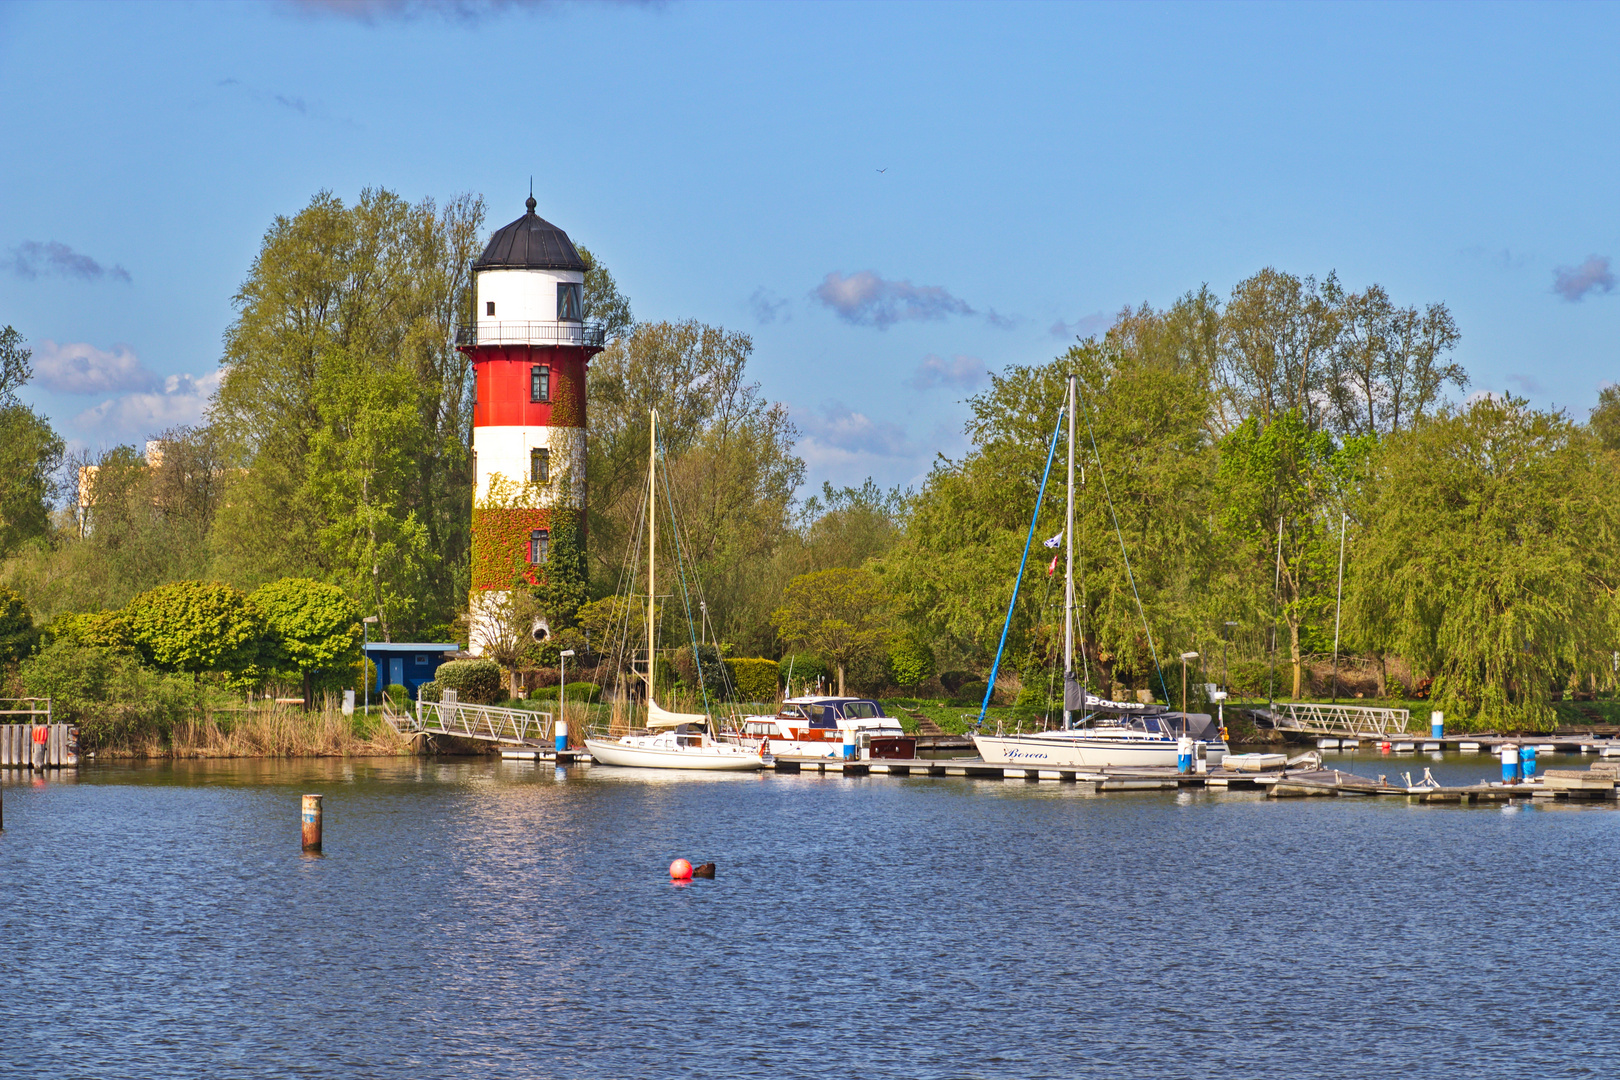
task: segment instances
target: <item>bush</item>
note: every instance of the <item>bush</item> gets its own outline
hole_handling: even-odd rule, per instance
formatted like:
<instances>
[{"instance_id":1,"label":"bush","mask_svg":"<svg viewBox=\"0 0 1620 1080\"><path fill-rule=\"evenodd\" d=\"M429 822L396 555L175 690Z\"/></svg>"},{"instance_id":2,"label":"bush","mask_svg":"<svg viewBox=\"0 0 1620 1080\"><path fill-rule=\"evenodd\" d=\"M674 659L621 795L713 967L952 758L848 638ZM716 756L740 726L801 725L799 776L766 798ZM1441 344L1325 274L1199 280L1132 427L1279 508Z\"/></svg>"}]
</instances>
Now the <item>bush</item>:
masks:
<instances>
[{"instance_id":1,"label":"bush","mask_svg":"<svg viewBox=\"0 0 1620 1080\"><path fill-rule=\"evenodd\" d=\"M464 660L453 660L440 665L436 670L434 679L442 690L449 689L456 691L460 702L474 704L492 704L505 698L505 687L502 669L493 660L479 658Z\"/></svg>"},{"instance_id":2,"label":"bush","mask_svg":"<svg viewBox=\"0 0 1620 1080\"><path fill-rule=\"evenodd\" d=\"M384 696L397 707L406 707L410 702L409 692L406 687L400 684L390 684L383 689Z\"/></svg>"},{"instance_id":3,"label":"bush","mask_svg":"<svg viewBox=\"0 0 1620 1080\"><path fill-rule=\"evenodd\" d=\"M420 685L418 689L418 700L425 702L438 702L442 700L442 685L436 680L431 680Z\"/></svg>"},{"instance_id":4,"label":"bush","mask_svg":"<svg viewBox=\"0 0 1620 1080\"><path fill-rule=\"evenodd\" d=\"M576 703L583 703L594 704L599 702L601 697L601 687L595 683L587 682L574 682L565 685L566 701Z\"/></svg>"},{"instance_id":5,"label":"bush","mask_svg":"<svg viewBox=\"0 0 1620 1080\"><path fill-rule=\"evenodd\" d=\"M940 674L939 678L944 687L953 697L957 696L963 685L974 681L978 678L972 671L952 670Z\"/></svg>"},{"instance_id":6,"label":"bush","mask_svg":"<svg viewBox=\"0 0 1620 1080\"><path fill-rule=\"evenodd\" d=\"M953 701L959 704L969 704L977 707L982 704L989 684L983 681L961 683L953 694Z\"/></svg>"},{"instance_id":7,"label":"bush","mask_svg":"<svg viewBox=\"0 0 1620 1080\"><path fill-rule=\"evenodd\" d=\"M1231 662L1228 669L1228 675L1232 691L1249 696L1266 696L1270 669L1266 662L1258 660L1237 660Z\"/></svg>"},{"instance_id":8,"label":"bush","mask_svg":"<svg viewBox=\"0 0 1620 1080\"><path fill-rule=\"evenodd\" d=\"M786 686L790 694L808 685L813 686L819 678L827 676L829 672L828 666L817 657L805 654L793 654L782 659L778 665L782 685Z\"/></svg>"},{"instance_id":9,"label":"bush","mask_svg":"<svg viewBox=\"0 0 1620 1080\"><path fill-rule=\"evenodd\" d=\"M38 645L39 634L23 599L18 593L8 589L0 589L0 661L19 660L31 654Z\"/></svg>"},{"instance_id":10,"label":"bush","mask_svg":"<svg viewBox=\"0 0 1620 1080\"><path fill-rule=\"evenodd\" d=\"M739 658L725 661L738 701L749 702L774 702L779 688L779 667L776 661L760 658Z\"/></svg>"},{"instance_id":11,"label":"bush","mask_svg":"<svg viewBox=\"0 0 1620 1080\"><path fill-rule=\"evenodd\" d=\"M703 686L711 700L718 701L726 698L727 684L727 672L718 647L706 644L695 647L689 645L680 647L675 653L673 663L683 685L694 691L699 689L700 672Z\"/></svg>"},{"instance_id":12,"label":"bush","mask_svg":"<svg viewBox=\"0 0 1620 1080\"><path fill-rule=\"evenodd\" d=\"M1015 708L1041 712L1047 710L1049 703L1044 687L1033 685L1025 685L1019 693L1015 701Z\"/></svg>"},{"instance_id":13,"label":"bush","mask_svg":"<svg viewBox=\"0 0 1620 1080\"><path fill-rule=\"evenodd\" d=\"M931 649L926 643L907 633L892 643L888 652L888 673L896 685L914 687L929 679L935 672L935 658Z\"/></svg>"}]
</instances>

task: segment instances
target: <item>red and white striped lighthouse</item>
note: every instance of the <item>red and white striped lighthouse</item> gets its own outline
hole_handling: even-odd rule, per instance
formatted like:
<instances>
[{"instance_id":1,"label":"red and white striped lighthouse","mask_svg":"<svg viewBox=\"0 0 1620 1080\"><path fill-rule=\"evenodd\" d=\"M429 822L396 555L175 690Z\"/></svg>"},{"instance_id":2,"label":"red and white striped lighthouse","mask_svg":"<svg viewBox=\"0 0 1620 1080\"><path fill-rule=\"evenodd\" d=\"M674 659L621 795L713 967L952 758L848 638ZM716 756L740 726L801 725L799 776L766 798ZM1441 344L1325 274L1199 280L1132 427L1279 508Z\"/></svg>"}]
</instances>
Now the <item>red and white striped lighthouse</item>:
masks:
<instances>
[{"instance_id":1,"label":"red and white striped lighthouse","mask_svg":"<svg viewBox=\"0 0 1620 1080\"><path fill-rule=\"evenodd\" d=\"M476 655L486 651L504 600L515 582L537 583L545 573L553 533L568 514L576 536L583 537L586 490L586 372L589 359L602 349L603 331L583 322L584 263L564 231L539 217L531 194L524 216L495 232L473 268L474 322L458 334L458 346L473 362L476 378L473 442L475 472L469 650Z\"/></svg>"}]
</instances>

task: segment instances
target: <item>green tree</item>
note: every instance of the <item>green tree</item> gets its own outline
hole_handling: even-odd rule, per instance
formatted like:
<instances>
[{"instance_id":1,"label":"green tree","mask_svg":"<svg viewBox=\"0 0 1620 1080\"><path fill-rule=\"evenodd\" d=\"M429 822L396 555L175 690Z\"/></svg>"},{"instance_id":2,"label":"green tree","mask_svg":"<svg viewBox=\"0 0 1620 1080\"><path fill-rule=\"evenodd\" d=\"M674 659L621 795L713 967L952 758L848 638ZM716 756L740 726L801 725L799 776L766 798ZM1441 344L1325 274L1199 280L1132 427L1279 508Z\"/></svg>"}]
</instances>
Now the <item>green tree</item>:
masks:
<instances>
[{"instance_id":1,"label":"green tree","mask_svg":"<svg viewBox=\"0 0 1620 1080\"><path fill-rule=\"evenodd\" d=\"M23 598L12 590L0 588L0 662L12 662L21 660L31 654L38 645L39 635Z\"/></svg>"},{"instance_id":2,"label":"green tree","mask_svg":"<svg viewBox=\"0 0 1620 1080\"><path fill-rule=\"evenodd\" d=\"M238 316L226 332L223 378L213 412L231 456L233 482L212 537L222 573L248 584L315 571L380 609L388 637L448 622L466 602L473 475L468 448L474 392L470 360L452 345L457 321L468 310L471 264L480 249L483 200L464 195L438 207L431 199L412 205L389 191L367 189L352 207L323 191L295 216L275 218L235 300Z\"/></svg>"},{"instance_id":3,"label":"green tree","mask_svg":"<svg viewBox=\"0 0 1620 1080\"><path fill-rule=\"evenodd\" d=\"M1334 354L1340 335L1339 285L1331 273L1321 289L1313 277L1302 278L1268 267L1236 285L1221 318L1219 362L1212 372L1219 395L1224 426L1228 431L1246 418L1254 418L1262 429L1284 412L1297 411L1311 431L1325 420Z\"/></svg>"},{"instance_id":4,"label":"green tree","mask_svg":"<svg viewBox=\"0 0 1620 1080\"><path fill-rule=\"evenodd\" d=\"M586 322L602 324L607 340L619 339L634 326L629 299L621 293L611 272L583 245L575 244L576 250L586 266L583 293L583 317Z\"/></svg>"},{"instance_id":5,"label":"green tree","mask_svg":"<svg viewBox=\"0 0 1620 1080\"><path fill-rule=\"evenodd\" d=\"M772 614L772 624L783 641L791 646L807 648L835 666L840 696L844 693L846 668L853 662L883 650L893 632L887 596L880 582L865 569L836 568L799 576L791 581L783 595L783 605Z\"/></svg>"},{"instance_id":6,"label":"green tree","mask_svg":"<svg viewBox=\"0 0 1620 1080\"><path fill-rule=\"evenodd\" d=\"M197 674L204 672L241 672L260 660L263 626L259 611L240 590L217 582L181 581L157 587L134 598L126 609L133 639L144 660L159 669Z\"/></svg>"},{"instance_id":7,"label":"green tree","mask_svg":"<svg viewBox=\"0 0 1620 1080\"><path fill-rule=\"evenodd\" d=\"M1603 449L1612 451L1620 450L1620 386L1610 385L1601 388L1598 405L1591 411L1588 425L1599 446Z\"/></svg>"},{"instance_id":8,"label":"green tree","mask_svg":"<svg viewBox=\"0 0 1620 1080\"><path fill-rule=\"evenodd\" d=\"M260 615L266 632L265 658L272 667L293 669L301 674L305 711L313 705L313 676L353 663L361 640L359 614L353 602L336 586L302 578L286 578L260 586L247 599Z\"/></svg>"},{"instance_id":9,"label":"green tree","mask_svg":"<svg viewBox=\"0 0 1620 1080\"><path fill-rule=\"evenodd\" d=\"M14 554L24 543L46 535L49 528L49 501L52 475L61 464L65 444L44 418L17 400L16 392L32 377L31 354L20 334L10 325L0 332L0 560Z\"/></svg>"},{"instance_id":10,"label":"green tree","mask_svg":"<svg viewBox=\"0 0 1620 1080\"><path fill-rule=\"evenodd\" d=\"M1497 724L1550 724L1552 690L1584 676L1606 674L1620 622L1616 599L1620 581L1620 490L1612 458L1595 453L1586 434L1560 413L1532 410L1525 400L1483 398L1390 439L1376 457L1364 499L1362 540L1347 588L1347 617L1365 639L1406 658L1433 676L1433 698L1440 709Z\"/></svg>"},{"instance_id":11,"label":"green tree","mask_svg":"<svg viewBox=\"0 0 1620 1080\"><path fill-rule=\"evenodd\" d=\"M1463 389L1469 380L1461 365L1444 359L1460 342L1460 334L1445 304L1431 304L1421 313L1416 307L1396 308L1383 287L1375 284L1357 294L1345 294L1332 278L1324 289L1325 299L1335 307L1339 336L1331 357L1328 391L1338 432L1351 437L1392 433L1413 425L1439 404L1446 383Z\"/></svg>"}]
</instances>

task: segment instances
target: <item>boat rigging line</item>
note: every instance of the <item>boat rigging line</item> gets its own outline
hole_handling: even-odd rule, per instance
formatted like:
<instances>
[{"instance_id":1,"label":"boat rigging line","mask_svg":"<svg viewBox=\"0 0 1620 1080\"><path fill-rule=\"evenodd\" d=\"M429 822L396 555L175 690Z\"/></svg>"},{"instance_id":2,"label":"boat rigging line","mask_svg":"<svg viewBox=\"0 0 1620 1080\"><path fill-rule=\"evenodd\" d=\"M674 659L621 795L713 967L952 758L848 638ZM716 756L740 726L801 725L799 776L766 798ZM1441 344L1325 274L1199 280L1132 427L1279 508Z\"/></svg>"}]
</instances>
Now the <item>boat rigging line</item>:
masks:
<instances>
[{"instance_id":1,"label":"boat rigging line","mask_svg":"<svg viewBox=\"0 0 1620 1080\"><path fill-rule=\"evenodd\" d=\"M1017 577L1015 583L988 684L976 724L982 727L988 705L995 688L1000 663L1013 616L1017 598L1028 556L1038 524L1040 512L1066 410L1066 406L1059 410L1057 421L1054 427L1040 487Z\"/></svg>"}]
</instances>

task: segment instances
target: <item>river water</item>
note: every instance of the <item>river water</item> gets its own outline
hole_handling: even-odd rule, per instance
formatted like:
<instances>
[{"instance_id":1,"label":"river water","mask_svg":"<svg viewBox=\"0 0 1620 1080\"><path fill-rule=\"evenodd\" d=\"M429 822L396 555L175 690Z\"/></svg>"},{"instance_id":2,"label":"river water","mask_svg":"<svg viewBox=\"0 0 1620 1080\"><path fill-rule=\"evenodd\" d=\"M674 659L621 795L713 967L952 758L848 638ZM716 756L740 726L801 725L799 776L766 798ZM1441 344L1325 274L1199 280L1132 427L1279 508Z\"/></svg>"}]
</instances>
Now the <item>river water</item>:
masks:
<instances>
[{"instance_id":1,"label":"river water","mask_svg":"<svg viewBox=\"0 0 1620 1080\"><path fill-rule=\"evenodd\" d=\"M1071 785L972 780L710 775L545 767L481 760L230 762L95 766L65 780L5 779L0 858L1 1073L58 1077L625 1077L629 1076L1122 1077L1610 1076L1616 1071L1615 996L1620 960L1611 943L1620 821L1609 805L1464 808L1375 799L1276 800L1205 792L1086 794ZM1371 760L1329 755L1367 775L1430 765L1447 780L1486 778L1499 770L1490 756ZM299 852L299 794L326 794L324 856ZM673 886L665 868L674 857L718 862L718 879Z\"/></svg>"}]
</instances>

